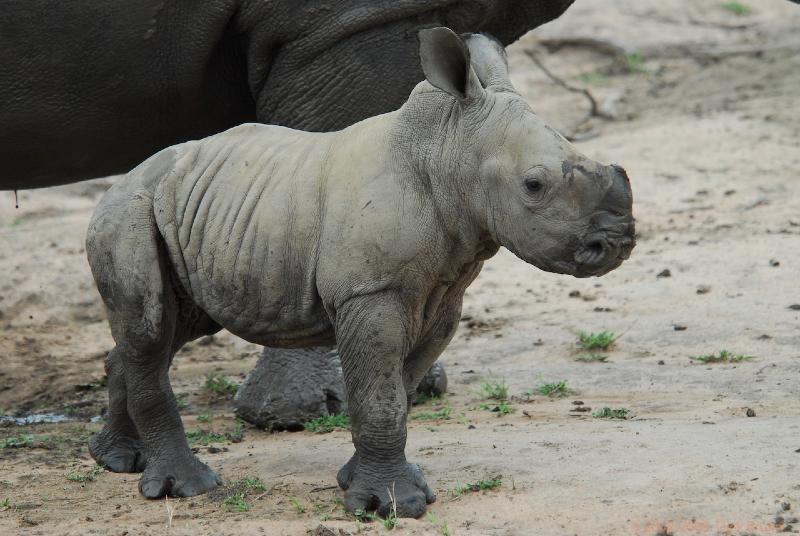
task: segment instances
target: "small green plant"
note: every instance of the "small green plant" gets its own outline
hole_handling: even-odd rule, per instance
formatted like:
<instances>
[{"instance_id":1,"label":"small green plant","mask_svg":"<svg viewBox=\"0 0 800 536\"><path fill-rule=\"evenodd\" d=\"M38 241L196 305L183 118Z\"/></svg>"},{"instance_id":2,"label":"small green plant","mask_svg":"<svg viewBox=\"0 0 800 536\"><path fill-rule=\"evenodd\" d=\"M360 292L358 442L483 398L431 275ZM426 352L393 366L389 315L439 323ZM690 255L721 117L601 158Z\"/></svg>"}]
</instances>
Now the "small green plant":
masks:
<instances>
[{"instance_id":1,"label":"small green plant","mask_svg":"<svg viewBox=\"0 0 800 536\"><path fill-rule=\"evenodd\" d=\"M605 407L600 410L592 413L592 416L596 418L613 419L627 419L630 412L628 409L623 408L613 409L609 407Z\"/></svg>"},{"instance_id":2,"label":"small green plant","mask_svg":"<svg viewBox=\"0 0 800 536\"><path fill-rule=\"evenodd\" d=\"M742 16L750 14L753 10L748 6L739 2L734 1L732 2L726 2L721 4L720 7L738 16Z\"/></svg>"},{"instance_id":3,"label":"small green plant","mask_svg":"<svg viewBox=\"0 0 800 536\"><path fill-rule=\"evenodd\" d=\"M414 413L410 415L409 419L414 420L432 421L433 420L449 420L450 418L451 408L445 407L437 411L433 412L426 412Z\"/></svg>"},{"instance_id":4,"label":"small green plant","mask_svg":"<svg viewBox=\"0 0 800 536\"><path fill-rule=\"evenodd\" d=\"M245 512L249 510L249 505L246 500L244 493L236 493L225 498L222 504L223 509L227 512Z\"/></svg>"},{"instance_id":5,"label":"small green plant","mask_svg":"<svg viewBox=\"0 0 800 536\"><path fill-rule=\"evenodd\" d=\"M199 414L197 417L197 421L201 423L208 423L212 420L213 416L210 412L206 412Z\"/></svg>"},{"instance_id":6,"label":"small green plant","mask_svg":"<svg viewBox=\"0 0 800 536\"><path fill-rule=\"evenodd\" d=\"M427 518L439 531L442 536L451 536L451 533L447 523L439 519L436 515L431 512L427 512Z\"/></svg>"},{"instance_id":7,"label":"small green plant","mask_svg":"<svg viewBox=\"0 0 800 536\"><path fill-rule=\"evenodd\" d=\"M385 529L389 531L393 530L396 526L398 521L395 510L389 512L386 518L381 519L381 523Z\"/></svg>"},{"instance_id":8,"label":"small green plant","mask_svg":"<svg viewBox=\"0 0 800 536\"><path fill-rule=\"evenodd\" d=\"M29 434L19 434L17 435L11 436L0 440L0 449L21 448L33 447L35 439L33 435Z\"/></svg>"},{"instance_id":9,"label":"small green plant","mask_svg":"<svg viewBox=\"0 0 800 536\"><path fill-rule=\"evenodd\" d=\"M64 477L69 481L73 482L84 483L94 481L99 474L103 472L104 468L100 465L96 465L86 472L82 473L69 473Z\"/></svg>"},{"instance_id":10,"label":"small green plant","mask_svg":"<svg viewBox=\"0 0 800 536\"><path fill-rule=\"evenodd\" d=\"M209 375L206 379L205 388L216 395L228 398L232 398L236 393L238 391L239 385L223 375Z\"/></svg>"},{"instance_id":11,"label":"small green plant","mask_svg":"<svg viewBox=\"0 0 800 536\"><path fill-rule=\"evenodd\" d=\"M563 397L575 392L570 388L568 387L566 379L556 382L545 383L536 388L541 395L552 397Z\"/></svg>"},{"instance_id":12,"label":"small green plant","mask_svg":"<svg viewBox=\"0 0 800 536\"><path fill-rule=\"evenodd\" d=\"M260 478L256 477L244 477L240 482L241 486L250 491L258 492L262 493L267 491L266 485L262 482Z\"/></svg>"},{"instance_id":13,"label":"small green plant","mask_svg":"<svg viewBox=\"0 0 800 536\"><path fill-rule=\"evenodd\" d=\"M367 522L374 521L377 516L363 508L357 508L353 513L354 516L357 522Z\"/></svg>"},{"instance_id":14,"label":"small green plant","mask_svg":"<svg viewBox=\"0 0 800 536\"><path fill-rule=\"evenodd\" d=\"M198 430L187 431L186 434L187 440L192 444L199 444L205 446L207 446L212 443L223 442L229 439L225 433L219 433L208 430L196 429Z\"/></svg>"},{"instance_id":15,"label":"small green plant","mask_svg":"<svg viewBox=\"0 0 800 536\"><path fill-rule=\"evenodd\" d=\"M732 353L726 350L722 350L717 354L710 354L698 356L690 356L690 360L701 362L705 364L723 363L724 362L738 363L744 361L754 359L754 356L738 355Z\"/></svg>"},{"instance_id":16,"label":"small green plant","mask_svg":"<svg viewBox=\"0 0 800 536\"><path fill-rule=\"evenodd\" d=\"M327 433L332 431L335 429L349 429L351 426L350 416L345 413L340 413L338 414L323 416L305 423L304 427L306 431L317 433Z\"/></svg>"},{"instance_id":17,"label":"small green plant","mask_svg":"<svg viewBox=\"0 0 800 536\"><path fill-rule=\"evenodd\" d=\"M293 497L289 499L291 503L295 509L298 515L304 514L306 512L306 508L302 505L299 502L296 498Z\"/></svg>"},{"instance_id":18,"label":"small green plant","mask_svg":"<svg viewBox=\"0 0 800 536\"><path fill-rule=\"evenodd\" d=\"M11 509L12 507L11 503L10 498L7 498L0 502L0 509Z\"/></svg>"},{"instance_id":19,"label":"small green plant","mask_svg":"<svg viewBox=\"0 0 800 536\"><path fill-rule=\"evenodd\" d=\"M599 362L606 363L609 357L605 355L594 353L590 353L583 355L579 356L574 360L581 362Z\"/></svg>"},{"instance_id":20,"label":"small green plant","mask_svg":"<svg viewBox=\"0 0 800 536\"><path fill-rule=\"evenodd\" d=\"M454 495L459 496L467 492L476 492L484 490L492 490L498 488L502 485L502 479L488 479L486 480L479 480L473 483L468 484L458 485L454 488L453 493Z\"/></svg>"},{"instance_id":21,"label":"small green plant","mask_svg":"<svg viewBox=\"0 0 800 536\"><path fill-rule=\"evenodd\" d=\"M612 332L604 331L599 333L581 332L579 335L579 345L585 350L590 351L599 349L600 350L606 350L614 344L618 337Z\"/></svg>"},{"instance_id":22,"label":"small green plant","mask_svg":"<svg viewBox=\"0 0 800 536\"><path fill-rule=\"evenodd\" d=\"M439 396L433 396L425 392L416 394L415 404L421 405L433 400L439 400L442 398Z\"/></svg>"},{"instance_id":23,"label":"small green plant","mask_svg":"<svg viewBox=\"0 0 800 536\"><path fill-rule=\"evenodd\" d=\"M479 407L484 410L493 412L498 413L498 416L506 415L511 413L514 410L506 400L502 400L498 402L498 404L493 406L489 404L480 404Z\"/></svg>"},{"instance_id":24,"label":"small green plant","mask_svg":"<svg viewBox=\"0 0 800 536\"><path fill-rule=\"evenodd\" d=\"M185 393L180 393L182 394L175 395L176 404L179 409L184 409L188 408L189 404L188 399L188 395Z\"/></svg>"},{"instance_id":25,"label":"small green plant","mask_svg":"<svg viewBox=\"0 0 800 536\"><path fill-rule=\"evenodd\" d=\"M626 58L629 69L631 73L642 73L646 72L644 65L645 61L644 57L640 53L635 52L626 54Z\"/></svg>"},{"instance_id":26,"label":"small green plant","mask_svg":"<svg viewBox=\"0 0 800 536\"><path fill-rule=\"evenodd\" d=\"M508 396L508 388L504 381L497 383L486 382L482 384L481 391L484 398L495 400L505 400Z\"/></svg>"}]
</instances>

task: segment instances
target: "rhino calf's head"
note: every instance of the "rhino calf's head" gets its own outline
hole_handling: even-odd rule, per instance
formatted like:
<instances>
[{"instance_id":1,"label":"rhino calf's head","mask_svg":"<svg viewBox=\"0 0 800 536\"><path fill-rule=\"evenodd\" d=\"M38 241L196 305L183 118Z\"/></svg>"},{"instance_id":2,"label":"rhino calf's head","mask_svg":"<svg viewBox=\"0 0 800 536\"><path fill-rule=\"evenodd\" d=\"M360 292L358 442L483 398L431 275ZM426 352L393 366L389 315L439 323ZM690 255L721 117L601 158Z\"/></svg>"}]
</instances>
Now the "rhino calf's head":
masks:
<instances>
[{"instance_id":1,"label":"rhino calf's head","mask_svg":"<svg viewBox=\"0 0 800 536\"><path fill-rule=\"evenodd\" d=\"M417 87L405 107L404 115L426 125L416 128L412 142L426 169L461 197L462 219L469 220L489 235L490 240L509 249L520 258L544 270L582 277L603 275L619 266L630 254L635 242L631 187L624 169L615 165L603 165L578 152L568 141L540 120L510 83L504 48L488 36L473 34L461 38L445 27L420 31L420 58L427 81Z\"/></svg>"}]
</instances>

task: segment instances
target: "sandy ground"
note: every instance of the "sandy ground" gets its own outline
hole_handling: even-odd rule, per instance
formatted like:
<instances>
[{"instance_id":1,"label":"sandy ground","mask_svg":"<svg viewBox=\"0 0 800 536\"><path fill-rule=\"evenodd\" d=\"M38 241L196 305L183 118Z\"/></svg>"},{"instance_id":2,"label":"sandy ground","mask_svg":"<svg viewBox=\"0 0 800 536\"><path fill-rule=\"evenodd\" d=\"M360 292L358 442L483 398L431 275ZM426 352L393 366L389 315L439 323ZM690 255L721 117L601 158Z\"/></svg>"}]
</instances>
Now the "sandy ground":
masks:
<instances>
[{"instance_id":1,"label":"sandy ground","mask_svg":"<svg viewBox=\"0 0 800 536\"><path fill-rule=\"evenodd\" d=\"M800 446L800 324L798 270L800 260L800 8L783 0L749 1L753 12L737 16L715 1L581 0L564 18L527 36L510 51L513 78L541 116L568 133L589 106L583 96L558 88L523 52L533 49L548 68L572 84L588 88L614 120L596 118L578 132L580 149L595 158L624 164L633 180L640 244L624 267L601 279L581 280L540 272L504 252L491 261L466 296L463 327L444 355L452 394L414 409L416 414L450 408L449 419L411 421L407 454L421 465L440 499L429 509L438 519L400 520L397 533L459 535L762 535L800 528ZM231 483L249 476L261 478L266 489L245 491L246 513L226 512L222 504L236 489L184 500L146 501L136 493L137 475L94 474L84 441L100 424L87 421L104 410L102 356L113 345L81 246L90 213L109 180L21 193L18 211L9 192L0 195L0 414L15 415L53 411L73 417L69 423L0 428L0 534L127 534L266 535L383 533L380 523L358 523L342 511L333 477L352 452L348 432L269 434L245 427L243 440L197 444L198 455ZM203 384L211 372L240 381L255 362L259 349L225 334L188 346L177 356L172 376L188 430L234 431L229 400L210 394ZM577 333L607 330L621 335L605 363L578 363ZM541 43L586 38L606 40L632 54L633 72L617 72L612 56L575 45L551 51ZM480 392L484 381L507 383L511 413L500 417ZM574 411L578 399L595 411L605 406L631 410L628 420L607 420ZM755 357L738 363L706 365L689 358L724 350ZM454 495L457 485L495 478L503 481L498 489ZM537 386L562 379L576 392L560 398L537 394Z\"/></svg>"}]
</instances>

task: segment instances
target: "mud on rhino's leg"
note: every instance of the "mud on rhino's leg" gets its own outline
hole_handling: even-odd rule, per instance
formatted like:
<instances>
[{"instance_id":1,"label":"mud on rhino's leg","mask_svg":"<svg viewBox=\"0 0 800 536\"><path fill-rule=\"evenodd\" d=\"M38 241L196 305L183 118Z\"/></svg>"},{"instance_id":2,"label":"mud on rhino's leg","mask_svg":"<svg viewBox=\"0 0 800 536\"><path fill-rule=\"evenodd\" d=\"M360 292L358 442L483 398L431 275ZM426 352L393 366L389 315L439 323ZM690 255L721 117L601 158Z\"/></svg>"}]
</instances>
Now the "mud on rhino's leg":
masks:
<instances>
[{"instance_id":1,"label":"mud on rhino's leg","mask_svg":"<svg viewBox=\"0 0 800 536\"><path fill-rule=\"evenodd\" d=\"M222 483L216 474L194 456L188 445L168 376L168 370L173 354L191 335L197 323L186 326L186 315L179 315L179 303L167 266L165 253L162 249L153 215L151 194L146 191L126 192L122 190L115 192L99 206L87 235L87 254L99 290L107 307L112 334L117 344L113 352L124 368L128 412L140 436L147 462L139 484L140 491L146 498L157 498L165 495L190 496L205 492ZM114 389L121 386L115 382Z\"/></svg>"},{"instance_id":2,"label":"mud on rhino's leg","mask_svg":"<svg viewBox=\"0 0 800 536\"><path fill-rule=\"evenodd\" d=\"M128 413L127 404L127 389L125 381L124 369L119 352L114 348L106 358L105 365L107 378L109 402L105 425L102 430L90 439L89 446L89 452L98 464L102 465L111 471L130 473L143 471L146 463L142 444L133 421Z\"/></svg>"},{"instance_id":3,"label":"mud on rhino's leg","mask_svg":"<svg viewBox=\"0 0 800 536\"><path fill-rule=\"evenodd\" d=\"M419 517L425 513L426 504L435 501L435 496L427 484L418 466L407 462L405 455L407 403L407 395L403 377L404 359L409 352L413 329L411 315L407 313L399 297L393 293L385 293L350 299L337 313L337 335L352 422L352 435L356 453L336 477L345 492L345 507L351 511L361 508L370 510L375 509L382 515L387 515L396 505L397 515L403 517Z\"/></svg>"}]
</instances>

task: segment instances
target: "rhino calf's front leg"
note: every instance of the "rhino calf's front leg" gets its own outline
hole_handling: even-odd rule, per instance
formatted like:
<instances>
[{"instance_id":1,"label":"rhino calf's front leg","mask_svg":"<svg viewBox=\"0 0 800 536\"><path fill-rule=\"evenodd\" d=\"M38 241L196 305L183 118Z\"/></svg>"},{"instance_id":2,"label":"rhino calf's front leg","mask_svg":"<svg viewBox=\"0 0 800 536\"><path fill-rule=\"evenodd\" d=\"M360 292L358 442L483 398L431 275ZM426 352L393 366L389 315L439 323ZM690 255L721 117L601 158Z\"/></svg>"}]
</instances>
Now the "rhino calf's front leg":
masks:
<instances>
[{"instance_id":1,"label":"rhino calf's front leg","mask_svg":"<svg viewBox=\"0 0 800 536\"><path fill-rule=\"evenodd\" d=\"M436 497L427 484L418 466L407 461L405 456L407 404L407 394L403 379L404 362L412 347L417 327L412 317L398 295L391 291L350 299L337 313L336 331L352 423L352 435L356 453L340 471L336 479L345 491L345 505L348 510L375 509L384 516L395 509L398 517L419 517L425 513L426 504L433 502Z\"/></svg>"}]
</instances>

